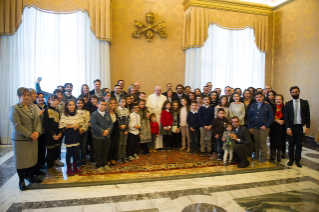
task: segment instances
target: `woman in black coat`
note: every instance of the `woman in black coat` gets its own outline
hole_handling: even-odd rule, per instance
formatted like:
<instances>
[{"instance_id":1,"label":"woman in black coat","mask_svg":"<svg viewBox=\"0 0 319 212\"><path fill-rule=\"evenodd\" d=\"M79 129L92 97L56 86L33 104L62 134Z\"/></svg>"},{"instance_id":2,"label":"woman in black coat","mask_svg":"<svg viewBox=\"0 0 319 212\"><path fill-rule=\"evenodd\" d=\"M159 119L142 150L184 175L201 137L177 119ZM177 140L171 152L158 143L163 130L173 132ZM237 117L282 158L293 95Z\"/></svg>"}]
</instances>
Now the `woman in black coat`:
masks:
<instances>
[{"instance_id":1,"label":"woman in black coat","mask_svg":"<svg viewBox=\"0 0 319 212\"><path fill-rule=\"evenodd\" d=\"M274 162L276 155L278 160L276 161L281 162L281 155L284 150L285 152L285 146L286 129L285 127L283 114L284 114L285 107L283 103L284 100L283 95L279 94L278 93L275 97L275 104L271 104L275 117L275 119L273 123L270 127L270 132L269 134L270 138L271 156L270 160Z\"/></svg>"}]
</instances>

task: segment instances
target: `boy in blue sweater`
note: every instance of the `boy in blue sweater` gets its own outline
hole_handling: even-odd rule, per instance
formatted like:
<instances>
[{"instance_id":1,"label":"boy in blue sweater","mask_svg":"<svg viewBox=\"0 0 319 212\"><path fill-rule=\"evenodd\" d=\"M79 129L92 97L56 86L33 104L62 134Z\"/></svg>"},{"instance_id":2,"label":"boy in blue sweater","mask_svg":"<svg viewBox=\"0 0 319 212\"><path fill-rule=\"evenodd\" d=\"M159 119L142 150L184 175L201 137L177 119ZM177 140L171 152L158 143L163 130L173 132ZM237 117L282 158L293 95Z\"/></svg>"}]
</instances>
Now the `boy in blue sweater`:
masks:
<instances>
[{"instance_id":1,"label":"boy in blue sweater","mask_svg":"<svg viewBox=\"0 0 319 212\"><path fill-rule=\"evenodd\" d=\"M200 130L200 146L201 156L204 157L206 156L205 151L206 141L205 143L205 138L207 138L207 153L209 154L212 150L212 143L211 139L212 133L211 129L213 120L214 118L214 112L213 107L210 106L210 100L208 96L207 96L205 97L204 98L204 105L200 107L200 109L198 111L198 119Z\"/></svg>"},{"instance_id":2,"label":"boy in blue sweater","mask_svg":"<svg viewBox=\"0 0 319 212\"><path fill-rule=\"evenodd\" d=\"M104 99L101 99L98 101L97 110L91 114L91 123L93 131L93 141L97 172L101 174L105 173L106 171L110 170L109 166L107 165L108 161L108 155L110 147L111 141L110 134L112 130L113 126L113 122L109 113L105 111L107 106L106 107L106 103Z\"/></svg>"},{"instance_id":3,"label":"boy in blue sweater","mask_svg":"<svg viewBox=\"0 0 319 212\"><path fill-rule=\"evenodd\" d=\"M198 150L198 137L199 131L198 118L197 107L197 103L194 99L191 103L191 111L188 112L187 119L187 123L189 128L190 142L190 154L197 154Z\"/></svg>"}]
</instances>

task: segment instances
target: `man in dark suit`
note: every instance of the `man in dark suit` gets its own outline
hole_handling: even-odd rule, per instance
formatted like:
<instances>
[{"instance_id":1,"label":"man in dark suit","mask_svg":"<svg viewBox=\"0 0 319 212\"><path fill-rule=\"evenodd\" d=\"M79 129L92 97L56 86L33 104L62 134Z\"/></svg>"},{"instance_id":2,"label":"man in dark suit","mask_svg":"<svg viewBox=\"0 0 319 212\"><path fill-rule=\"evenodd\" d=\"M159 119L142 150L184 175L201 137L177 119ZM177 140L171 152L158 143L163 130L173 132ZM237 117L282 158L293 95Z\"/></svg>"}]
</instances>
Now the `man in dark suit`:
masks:
<instances>
[{"instance_id":1,"label":"man in dark suit","mask_svg":"<svg viewBox=\"0 0 319 212\"><path fill-rule=\"evenodd\" d=\"M180 84L176 86L176 88L177 94L173 95L172 100L173 101L178 101L180 104L180 99L185 98L187 99L187 96L183 93L184 87L184 86Z\"/></svg>"},{"instance_id":2,"label":"man in dark suit","mask_svg":"<svg viewBox=\"0 0 319 212\"><path fill-rule=\"evenodd\" d=\"M284 117L285 125L287 128L287 133L289 141L289 161L287 165L292 166L294 161L299 168L303 167L300 162L301 158L302 143L303 139L305 133L308 133L310 126L310 110L309 105L307 100L299 99L300 90L298 86L294 86L290 88L290 93L293 98L293 100L288 101L285 106ZM302 127L306 126L305 131Z\"/></svg>"},{"instance_id":3,"label":"man in dark suit","mask_svg":"<svg viewBox=\"0 0 319 212\"><path fill-rule=\"evenodd\" d=\"M118 80L118 83L117 83L121 88L121 95L127 95L127 92L124 91L125 81L123 80Z\"/></svg>"},{"instance_id":4,"label":"man in dark suit","mask_svg":"<svg viewBox=\"0 0 319 212\"><path fill-rule=\"evenodd\" d=\"M167 92L168 91L171 90L172 91L172 85L171 83L167 83L166 86L166 90L168 90L165 92L161 94L165 96L167 97ZM176 95L176 92L175 92L171 92L173 93L172 96Z\"/></svg>"},{"instance_id":5,"label":"man in dark suit","mask_svg":"<svg viewBox=\"0 0 319 212\"><path fill-rule=\"evenodd\" d=\"M102 98L103 96L103 90L101 88L101 81L99 79L95 79L97 80L94 80L94 87L95 87L91 92L90 90L90 95L94 95L95 94L98 98Z\"/></svg>"},{"instance_id":6,"label":"man in dark suit","mask_svg":"<svg viewBox=\"0 0 319 212\"><path fill-rule=\"evenodd\" d=\"M115 98L119 103L120 98L122 98L120 97L124 95L121 95L121 89L120 85L116 85L115 84L114 89L111 93L111 97Z\"/></svg>"},{"instance_id":7,"label":"man in dark suit","mask_svg":"<svg viewBox=\"0 0 319 212\"><path fill-rule=\"evenodd\" d=\"M238 117L234 115L231 119L231 123L236 133L235 134L230 134L230 138L236 141L236 144L233 145L233 150L234 152L238 157L240 161L240 165L236 166L239 168L244 168L249 166L250 164L248 160L247 159L247 155L251 155L253 151L253 143L249 131L246 127L242 126L240 126L240 122Z\"/></svg>"}]
</instances>

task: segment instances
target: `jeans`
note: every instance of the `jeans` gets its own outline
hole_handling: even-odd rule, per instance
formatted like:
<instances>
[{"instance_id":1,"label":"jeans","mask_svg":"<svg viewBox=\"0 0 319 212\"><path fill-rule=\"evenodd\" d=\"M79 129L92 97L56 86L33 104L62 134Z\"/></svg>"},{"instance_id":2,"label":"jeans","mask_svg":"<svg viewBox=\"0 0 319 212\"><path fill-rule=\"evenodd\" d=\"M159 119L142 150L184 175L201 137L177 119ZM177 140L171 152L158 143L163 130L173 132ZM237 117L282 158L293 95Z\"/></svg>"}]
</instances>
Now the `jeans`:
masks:
<instances>
[{"instance_id":1,"label":"jeans","mask_svg":"<svg viewBox=\"0 0 319 212\"><path fill-rule=\"evenodd\" d=\"M128 134L126 134L125 136L124 131L119 131L119 139L118 143L119 147L118 146L119 152L119 158L123 158L126 157L126 149Z\"/></svg>"},{"instance_id":2,"label":"jeans","mask_svg":"<svg viewBox=\"0 0 319 212\"><path fill-rule=\"evenodd\" d=\"M223 155L224 152L222 148L223 145L222 136L218 137L220 138L215 138L216 147L217 151L217 154Z\"/></svg>"},{"instance_id":3,"label":"jeans","mask_svg":"<svg viewBox=\"0 0 319 212\"><path fill-rule=\"evenodd\" d=\"M203 154L205 151L205 147L206 141L205 143L205 138L207 138L207 152L211 152L212 148L212 139L211 141L212 131L210 130L208 130L204 129L206 128L200 127L200 150Z\"/></svg>"}]
</instances>

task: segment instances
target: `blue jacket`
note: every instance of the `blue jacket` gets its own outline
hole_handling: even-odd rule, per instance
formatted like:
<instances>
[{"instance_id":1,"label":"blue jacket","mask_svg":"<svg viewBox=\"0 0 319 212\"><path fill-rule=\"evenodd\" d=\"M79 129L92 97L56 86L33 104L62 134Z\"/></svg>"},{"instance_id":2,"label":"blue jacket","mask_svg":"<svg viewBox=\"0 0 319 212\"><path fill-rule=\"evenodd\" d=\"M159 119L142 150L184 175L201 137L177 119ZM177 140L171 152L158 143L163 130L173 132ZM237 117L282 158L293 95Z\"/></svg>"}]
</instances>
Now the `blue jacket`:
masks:
<instances>
[{"instance_id":1,"label":"blue jacket","mask_svg":"<svg viewBox=\"0 0 319 212\"><path fill-rule=\"evenodd\" d=\"M274 120L274 115L272 107L268 104L263 102L259 109L258 108L258 103L256 102L249 107L248 114L247 125L248 129L256 128L258 129L263 126L267 127L268 129L273 122Z\"/></svg>"},{"instance_id":2,"label":"blue jacket","mask_svg":"<svg viewBox=\"0 0 319 212\"><path fill-rule=\"evenodd\" d=\"M189 111L187 117L187 123L189 128L197 129L199 127L198 122L198 113L196 113L194 114L193 112Z\"/></svg>"},{"instance_id":3,"label":"blue jacket","mask_svg":"<svg viewBox=\"0 0 319 212\"><path fill-rule=\"evenodd\" d=\"M93 137L97 139L105 139L110 135L113 128L113 122L109 113L105 112L104 117L96 110L96 111L92 113L90 121L92 126L93 132ZM102 135L105 130L108 130L109 132L108 136L106 136L106 137Z\"/></svg>"},{"instance_id":4,"label":"blue jacket","mask_svg":"<svg viewBox=\"0 0 319 212\"><path fill-rule=\"evenodd\" d=\"M214 117L214 111L213 107L209 106L207 109L205 106L201 106L198 111L198 116L199 126L202 127L211 125L213 121Z\"/></svg>"}]
</instances>

